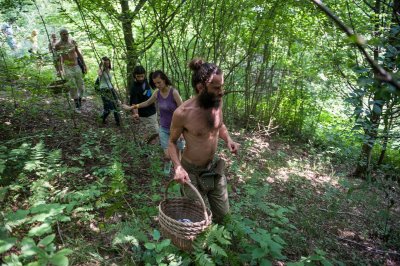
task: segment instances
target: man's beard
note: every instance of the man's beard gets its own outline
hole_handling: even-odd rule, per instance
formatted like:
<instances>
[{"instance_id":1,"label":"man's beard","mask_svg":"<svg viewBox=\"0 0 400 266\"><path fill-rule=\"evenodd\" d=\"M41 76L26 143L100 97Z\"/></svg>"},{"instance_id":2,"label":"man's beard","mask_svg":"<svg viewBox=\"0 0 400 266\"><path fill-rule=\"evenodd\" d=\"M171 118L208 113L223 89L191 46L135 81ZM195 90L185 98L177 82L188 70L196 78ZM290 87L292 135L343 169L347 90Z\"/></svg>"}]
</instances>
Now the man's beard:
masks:
<instances>
[{"instance_id":1,"label":"man's beard","mask_svg":"<svg viewBox=\"0 0 400 266\"><path fill-rule=\"evenodd\" d=\"M200 93L198 96L198 100L200 107L205 108L203 109L216 108L220 107L221 102L221 98L215 96L214 94L208 93L207 89L203 90L205 91L200 92Z\"/></svg>"}]
</instances>

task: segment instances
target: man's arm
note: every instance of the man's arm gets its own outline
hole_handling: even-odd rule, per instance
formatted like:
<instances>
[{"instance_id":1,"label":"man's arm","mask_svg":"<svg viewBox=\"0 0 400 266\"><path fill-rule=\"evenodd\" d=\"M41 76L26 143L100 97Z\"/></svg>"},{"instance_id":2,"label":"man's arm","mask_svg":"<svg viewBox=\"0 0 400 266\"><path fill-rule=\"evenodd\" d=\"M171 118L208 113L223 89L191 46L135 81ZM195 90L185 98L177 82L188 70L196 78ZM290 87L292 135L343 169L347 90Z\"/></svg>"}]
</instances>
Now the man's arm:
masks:
<instances>
[{"instance_id":1,"label":"man's arm","mask_svg":"<svg viewBox=\"0 0 400 266\"><path fill-rule=\"evenodd\" d=\"M62 70L63 70L62 67L63 60L62 59L62 55L58 52L62 49L61 48L59 44L56 44L55 47L55 52L56 60L55 58L56 65L57 75L60 76L61 76Z\"/></svg>"},{"instance_id":2,"label":"man's arm","mask_svg":"<svg viewBox=\"0 0 400 266\"><path fill-rule=\"evenodd\" d=\"M233 141L232 140L229 135L228 131L225 125L226 124L222 124L219 130L219 137L226 143L227 147L230 151L231 153L236 154L237 154L238 148L239 148L239 144Z\"/></svg>"},{"instance_id":3,"label":"man's arm","mask_svg":"<svg viewBox=\"0 0 400 266\"><path fill-rule=\"evenodd\" d=\"M76 42L74 40L73 43L75 46L75 50L77 54L77 56L82 63L83 64L84 70L83 72L86 74L87 72L87 67L85 63L82 55L78 48L78 46Z\"/></svg>"},{"instance_id":4,"label":"man's arm","mask_svg":"<svg viewBox=\"0 0 400 266\"><path fill-rule=\"evenodd\" d=\"M135 88L134 82L132 82L131 87L129 89L130 97L129 102L130 106L134 104L135 104L139 103L138 94ZM138 109L131 109L132 111L132 116L135 122L138 122L139 120L139 116Z\"/></svg>"},{"instance_id":5,"label":"man's arm","mask_svg":"<svg viewBox=\"0 0 400 266\"><path fill-rule=\"evenodd\" d=\"M177 182L182 183L189 182L190 180L188 174L185 170L181 165L179 158L179 153L178 148L176 142L183 132L184 126L184 115L183 113L184 111L181 107L175 110L173 115L170 130L170 135L168 147L168 151L172 162L174 166L175 173L174 178Z\"/></svg>"}]
</instances>

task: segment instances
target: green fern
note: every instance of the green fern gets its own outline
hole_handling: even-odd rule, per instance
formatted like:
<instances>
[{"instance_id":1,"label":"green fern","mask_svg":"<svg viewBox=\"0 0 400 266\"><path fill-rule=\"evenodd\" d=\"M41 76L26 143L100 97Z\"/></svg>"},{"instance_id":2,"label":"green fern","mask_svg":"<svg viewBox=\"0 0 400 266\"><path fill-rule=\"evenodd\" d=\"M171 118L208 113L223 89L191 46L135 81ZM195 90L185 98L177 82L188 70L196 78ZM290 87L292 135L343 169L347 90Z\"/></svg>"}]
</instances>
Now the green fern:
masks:
<instances>
[{"instance_id":1,"label":"green fern","mask_svg":"<svg viewBox=\"0 0 400 266\"><path fill-rule=\"evenodd\" d=\"M196 254L195 261L196 261L198 265L203 266L212 266L216 265L210 257L209 255L204 253L205 252L201 252Z\"/></svg>"},{"instance_id":2,"label":"green fern","mask_svg":"<svg viewBox=\"0 0 400 266\"><path fill-rule=\"evenodd\" d=\"M112 194L125 194L127 190L126 182L124 172L122 168L122 164L120 162L116 161L117 162L114 162L111 168L112 170L112 176L111 183L110 185Z\"/></svg>"},{"instance_id":3,"label":"green fern","mask_svg":"<svg viewBox=\"0 0 400 266\"><path fill-rule=\"evenodd\" d=\"M199 265L215 265L216 261L219 264L223 264L229 260L226 249L227 249L231 243L231 236L229 232L223 226L214 224L194 241L193 245L195 252L196 260Z\"/></svg>"},{"instance_id":4,"label":"green fern","mask_svg":"<svg viewBox=\"0 0 400 266\"><path fill-rule=\"evenodd\" d=\"M46 151L46 150L42 141L41 141L32 148L32 152L31 159L25 163L24 170L31 171L36 171L41 169L44 165L43 158L45 157Z\"/></svg>"},{"instance_id":5,"label":"green fern","mask_svg":"<svg viewBox=\"0 0 400 266\"><path fill-rule=\"evenodd\" d=\"M223 248L222 248L218 245L214 243L213 243L208 246L210 247L208 247L211 252L212 255L215 256L220 256L227 257L227 254Z\"/></svg>"}]
</instances>

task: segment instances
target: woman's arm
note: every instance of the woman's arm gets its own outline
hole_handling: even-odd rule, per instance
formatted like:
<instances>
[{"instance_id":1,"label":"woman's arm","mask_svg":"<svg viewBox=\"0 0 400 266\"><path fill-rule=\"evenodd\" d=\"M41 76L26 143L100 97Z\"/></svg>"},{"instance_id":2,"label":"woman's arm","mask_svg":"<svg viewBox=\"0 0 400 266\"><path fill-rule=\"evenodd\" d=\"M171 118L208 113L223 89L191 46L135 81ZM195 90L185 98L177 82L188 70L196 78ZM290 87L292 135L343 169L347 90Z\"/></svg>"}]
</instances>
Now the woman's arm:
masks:
<instances>
[{"instance_id":1,"label":"woman's arm","mask_svg":"<svg viewBox=\"0 0 400 266\"><path fill-rule=\"evenodd\" d=\"M182 99L177 89L173 89L173 96L176 103L178 107L183 103Z\"/></svg>"},{"instance_id":2,"label":"woman's arm","mask_svg":"<svg viewBox=\"0 0 400 266\"><path fill-rule=\"evenodd\" d=\"M144 102L137 104L132 105L132 109L137 109L146 107L154 103L157 99L158 89L156 89L150 98Z\"/></svg>"},{"instance_id":3,"label":"woman's arm","mask_svg":"<svg viewBox=\"0 0 400 266\"><path fill-rule=\"evenodd\" d=\"M103 70L101 65L98 70L98 75L101 79L102 74L103 76Z\"/></svg>"}]
</instances>

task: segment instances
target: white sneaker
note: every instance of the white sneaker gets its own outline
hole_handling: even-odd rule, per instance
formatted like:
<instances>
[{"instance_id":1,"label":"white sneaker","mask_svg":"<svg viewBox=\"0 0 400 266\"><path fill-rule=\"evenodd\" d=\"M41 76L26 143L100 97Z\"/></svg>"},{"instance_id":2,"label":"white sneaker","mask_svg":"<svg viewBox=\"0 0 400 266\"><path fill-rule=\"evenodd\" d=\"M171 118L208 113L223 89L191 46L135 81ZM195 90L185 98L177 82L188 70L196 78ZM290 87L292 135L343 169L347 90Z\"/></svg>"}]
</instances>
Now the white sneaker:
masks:
<instances>
[{"instance_id":1,"label":"white sneaker","mask_svg":"<svg viewBox=\"0 0 400 266\"><path fill-rule=\"evenodd\" d=\"M79 108L75 108L75 112L77 113L81 113L81 110Z\"/></svg>"}]
</instances>

